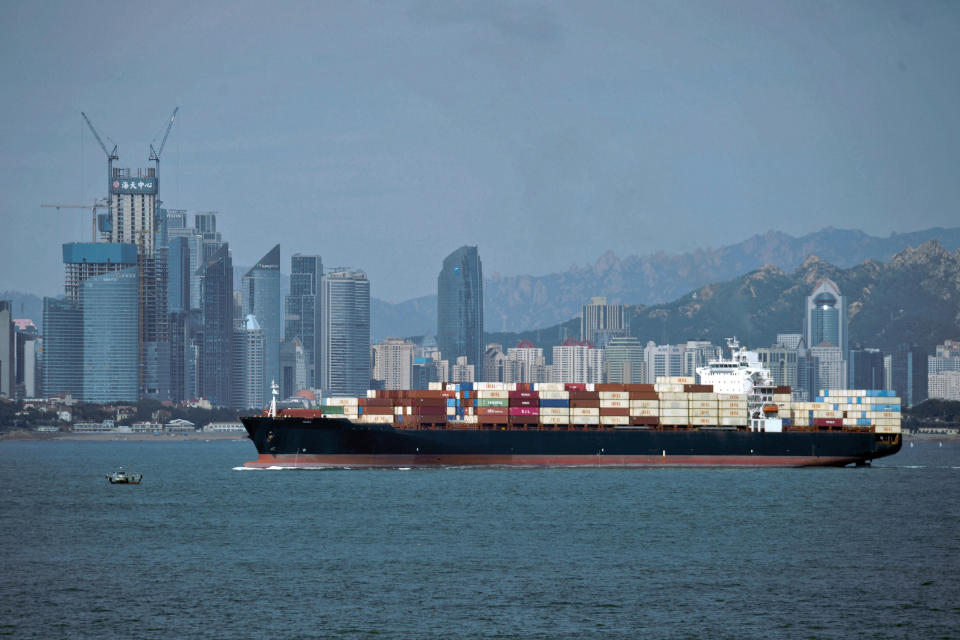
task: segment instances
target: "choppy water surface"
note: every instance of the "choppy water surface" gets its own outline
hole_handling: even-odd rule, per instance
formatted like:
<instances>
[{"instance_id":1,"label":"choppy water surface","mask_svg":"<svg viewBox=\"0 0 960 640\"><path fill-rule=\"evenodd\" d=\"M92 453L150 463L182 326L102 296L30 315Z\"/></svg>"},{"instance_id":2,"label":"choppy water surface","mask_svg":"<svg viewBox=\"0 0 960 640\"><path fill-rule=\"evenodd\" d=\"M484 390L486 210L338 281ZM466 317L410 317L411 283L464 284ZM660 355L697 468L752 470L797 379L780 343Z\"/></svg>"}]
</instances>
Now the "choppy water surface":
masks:
<instances>
[{"instance_id":1,"label":"choppy water surface","mask_svg":"<svg viewBox=\"0 0 960 640\"><path fill-rule=\"evenodd\" d=\"M249 442L0 442L0 635L28 638L176 638L529 637L926 638L960 636L960 443L922 442L866 469L430 470L251 471L235 469L255 454ZM145 474L141 486L110 486L103 475L126 464Z\"/></svg>"}]
</instances>

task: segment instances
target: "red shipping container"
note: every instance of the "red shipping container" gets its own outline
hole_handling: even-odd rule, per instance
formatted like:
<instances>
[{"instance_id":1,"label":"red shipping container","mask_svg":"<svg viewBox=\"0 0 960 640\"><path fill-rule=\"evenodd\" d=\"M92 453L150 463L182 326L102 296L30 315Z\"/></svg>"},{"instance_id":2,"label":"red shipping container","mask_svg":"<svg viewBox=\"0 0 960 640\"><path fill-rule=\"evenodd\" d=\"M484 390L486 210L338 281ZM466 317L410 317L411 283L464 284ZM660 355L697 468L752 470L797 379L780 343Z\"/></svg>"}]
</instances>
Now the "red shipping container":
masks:
<instances>
[{"instance_id":1,"label":"red shipping container","mask_svg":"<svg viewBox=\"0 0 960 640\"><path fill-rule=\"evenodd\" d=\"M283 409L278 411L279 417L309 418L319 418L322 414L321 410L315 409L299 409L292 408L288 409Z\"/></svg>"},{"instance_id":2,"label":"red shipping container","mask_svg":"<svg viewBox=\"0 0 960 640\"><path fill-rule=\"evenodd\" d=\"M510 424L521 425L534 425L539 424L539 416L521 416L510 416L509 421Z\"/></svg>"},{"instance_id":3,"label":"red shipping container","mask_svg":"<svg viewBox=\"0 0 960 640\"><path fill-rule=\"evenodd\" d=\"M791 386L778 386L773 389L773 394L792 394Z\"/></svg>"},{"instance_id":4,"label":"red shipping container","mask_svg":"<svg viewBox=\"0 0 960 640\"><path fill-rule=\"evenodd\" d=\"M478 423L485 425L503 425L508 424L509 418L505 415L500 416L492 415L486 415L478 418Z\"/></svg>"},{"instance_id":5,"label":"red shipping container","mask_svg":"<svg viewBox=\"0 0 960 640\"><path fill-rule=\"evenodd\" d=\"M538 398L539 396L538 392L532 391L509 391L508 394L508 398L512 399L517 398Z\"/></svg>"},{"instance_id":6,"label":"red shipping container","mask_svg":"<svg viewBox=\"0 0 960 640\"><path fill-rule=\"evenodd\" d=\"M629 394L629 398L632 400L659 400L659 394L655 392L631 391Z\"/></svg>"},{"instance_id":7,"label":"red shipping container","mask_svg":"<svg viewBox=\"0 0 960 640\"><path fill-rule=\"evenodd\" d=\"M505 407L477 407L477 416L505 416L509 415L509 409Z\"/></svg>"},{"instance_id":8,"label":"red shipping container","mask_svg":"<svg viewBox=\"0 0 960 640\"><path fill-rule=\"evenodd\" d=\"M384 407L382 406L393 407L393 400L389 398L359 398L358 401L359 406L377 406Z\"/></svg>"},{"instance_id":9,"label":"red shipping container","mask_svg":"<svg viewBox=\"0 0 960 640\"><path fill-rule=\"evenodd\" d=\"M600 416L629 416L629 408L604 408L600 407Z\"/></svg>"},{"instance_id":10,"label":"red shipping container","mask_svg":"<svg viewBox=\"0 0 960 640\"><path fill-rule=\"evenodd\" d=\"M693 393L713 393L713 385L685 384L684 387L684 392Z\"/></svg>"},{"instance_id":11,"label":"red shipping container","mask_svg":"<svg viewBox=\"0 0 960 640\"><path fill-rule=\"evenodd\" d=\"M571 399L570 402L570 408L600 408L600 403L599 399L584 400L584 399L575 400Z\"/></svg>"},{"instance_id":12,"label":"red shipping container","mask_svg":"<svg viewBox=\"0 0 960 640\"><path fill-rule=\"evenodd\" d=\"M509 416L539 416L539 407L509 407Z\"/></svg>"},{"instance_id":13,"label":"red shipping container","mask_svg":"<svg viewBox=\"0 0 960 640\"><path fill-rule=\"evenodd\" d=\"M539 400L535 398L511 398L509 401L509 406L514 407L535 407L539 406Z\"/></svg>"},{"instance_id":14,"label":"red shipping container","mask_svg":"<svg viewBox=\"0 0 960 640\"><path fill-rule=\"evenodd\" d=\"M843 418L815 418L813 422L814 422L814 426L827 426L831 427L838 426L843 426Z\"/></svg>"},{"instance_id":15,"label":"red shipping container","mask_svg":"<svg viewBox=\"0 0 960 640\"><path fill-rule=\"evenodd\" d=\"M599 392L577 391L571 391L569 394L570 400L599 400Z\"/></svg>"},{"instance_id":16,"label":"red shipping container","mask_svg":"<svg viewBox=\"0 0 960 640\"><path fill-rule=\"evenodd\" d=\"M631 416L630 421L631 425L636 426L655 426L659 424L659 419L654 416Z\"/></svg>"},{"instance_id":17,"label":"red shipping container","mask_svg":"<svg viewBox=\"0 0 960 640\"><path fill-rule=\"evenodd\" d=\"M361 413L363 415L394 415L394 410L392 406L368 406L363 406Z\"/></svg>"},{"instance_id":18,"label":"red shipping container","mask_svg":"<svg viewBox=\"0 0 960 640\"><path fill-rule=\"evenodd\" d=\"M570 392L577 391L586 391L586 384L582 383L567 383L563 386L565 386L565 390Z\"/></svg>"}]
</instances>

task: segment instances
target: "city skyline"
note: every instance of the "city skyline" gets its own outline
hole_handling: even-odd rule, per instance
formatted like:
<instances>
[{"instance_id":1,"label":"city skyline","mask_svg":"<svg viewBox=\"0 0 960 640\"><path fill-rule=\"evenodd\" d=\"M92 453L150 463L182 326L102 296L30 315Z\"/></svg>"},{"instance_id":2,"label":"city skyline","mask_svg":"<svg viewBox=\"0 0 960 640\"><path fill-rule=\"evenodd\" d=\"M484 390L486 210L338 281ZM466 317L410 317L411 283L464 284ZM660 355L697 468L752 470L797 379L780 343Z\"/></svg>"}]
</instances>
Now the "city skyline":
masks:
<instances>
[{"instance_id":1,"label":"city skyline","mask_svg":"<svg viewBox=\"0 0 960 640\"><path fill-rule=\"evenodd\" d=\"M543 275L595 260L608 249L621 256L722 245L773 228L799 235L829 226L869 229L880 235L951 223L955 219L958 113L959 84L950 70L960 47L960 9L953 5L834 5L828 9L782 3L739 2L728 6L577 6L410 4L304 8L304 18L288 25L287 15L254 6L227 16L216 7L179 5L192 19L136 3L117 11L89 3L55 3L42 15L26 5L7 7L0 70L14 99L0 106L5 144L1 152L0 205L8 231L0 242L0 288L50 295L57 290L56 250L30 240L52 234L53 246L86 238L90 214L39 209L40 202L84 204L104 195L104 156L79 116L86 111L104 136L117 143L122 166L146 166L151 140L158 146L173 107L181 108L163 156L163 205L193 211L215 209L228 224L237 264L251 265L265 243L283 243L291 253L319 253L331 264L362 264L370 275L373 296L395 302L430 293L433 267L449 246L480 245L490 273ZM87 41L94 26L118 32L109 45ZM272 221L282 211L286 228L318 230L285 238ZM590 248L585 254L577 228L590 213ZM253 56L240 44L254 39L271 43ZM139 60L136 66L103 63L112 59ZM426 227L435 243L418 245ZM105 55L72 55L90 49Z\"/></svg>"}]
</instances>

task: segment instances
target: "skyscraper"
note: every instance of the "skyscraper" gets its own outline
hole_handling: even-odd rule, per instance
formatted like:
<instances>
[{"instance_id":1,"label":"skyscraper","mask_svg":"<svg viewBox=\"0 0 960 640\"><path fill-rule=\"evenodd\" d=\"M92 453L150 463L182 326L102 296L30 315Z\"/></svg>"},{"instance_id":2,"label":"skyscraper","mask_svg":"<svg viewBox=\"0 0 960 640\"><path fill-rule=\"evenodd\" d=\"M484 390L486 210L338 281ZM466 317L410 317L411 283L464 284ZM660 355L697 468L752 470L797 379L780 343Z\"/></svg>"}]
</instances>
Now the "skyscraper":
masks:
<instances>
[{"instance_id":1,"label":"skyscraper","mask_svg":"<svg viewBox=\"0 0 960 640\"><path fill-rule=\"evenodd\" d=\"M214 406L229 406L231 388L230 384L233 319L233 268L228 243L223 243L202 268L202 318L201 357L198 368L199 392Z\"/></svg>"},{"instance_id":2,"label":"skyscraper","mask_svg":"<svg viewBox=\"0 0 960 640\"><path fill-rule=\"evenodd\" d=\"M806 345L811 348L826 342L840 348L842 358L846 362L848 350L848 327L846 298L841 295L836 283L829 279L824 278L819 281L810 295L806 299L806 308L804 320L804 336Z\"/></svg>"},{"instance_id":3,"label":"skyscraper","mask_svg":"<svg viewBox=\"0 0 960 640\"><path fill-rule=\"evenodd\" d=\"M370 287L365 273L357 271L343 270L324 275L321 281L321 305L323 320L321 332L323 341L322 352L322 378L325 392L335 396L363 396L371 380L370 359Z\"/></svg>"},{"instance_id":4,"label":"skyscraper","mask_svg":"<svg viewBox=\"0 0 960 640\"><path fill-rule=\"evenodd\" d=\"M14 394L15 360L15 337L11 305L10 300L0 300L0 396L12 398Z\"/></svg>"},{"instance_id":5,"label":"skyscraper","mask_svg":"<svg viewBox=\"0 0 960 640\"><path fill-rule=\"evenodd\" d=\"M438 278L438 323L437 340L443 359L453 363L460 356L466 356L469 363L481 368L483 353L483 286L482 265L476 247L464 246L451 253L443 262L443 266Z\"/></svg>"},{"instance_id":6,"label":"skyscraper","mask_svg":"<svg viewBox=\"0 0 960 640\"><path fill-rule=\"evenodd\" d=\"M46 396L70 393L77 399L81 398L83 391L83 328L82 315L79 304L68 300L45 297L43 301L43 340L41 380L41 393Z\"/></svg>"},{"instance_id":7,"label":"skyscraper","mask_svg":"<svg viewBox=\"0 0 960 640\"><path fill-rule=\"evenodd\" d=\"M276 244L266 255L242 277L243 316L254 316L263 335L263 375L265 382L262 397L263 407L270 403L271 396L271 383L280 381L280 340L283 323L281 306L280 259L280 245Z\"/></svg>"},{"instance_id":8,"label":"skyscraper","mask_svg":"<svg viewBox=\"0 0 960 640\"><path fill-rule=\"evenodd\" d=\"M604 353L606 370L606 381L610 383L627 384L639 384L645 382L646 370L644 359L644 344L636 338L630 337L614 337L605 349Z\"/></svg>"},{"instance_id":9,"label":"skyscraper","mask_svg":"<svg viewBox=\"0 0 960 640\"><path fill-rule=\"evenodd\" d=\"M139 396L138 381L139 344L138 335L139 289L138 270L135 266L116 271L105 273L84 281L81 286L81 309L83 321L83 389L82 400L86 402L104 403L116 401L136 402Z\"/></svg>"},{"instance_id":10,"label":"skyscraper","mask_svg":"<svg viewBox=\"0 0 960 640\"><path fill-rule=\"evenodd\" d=\"M322 258L317 255L307 255L295 254L291 259L290 292L285 298L284 307L284 336L286 341L297 339L301 345L306 357L307 385L314 388L319 388L323 386L320 378L321 362L320 348L322 344L321 329L322 320L319 290L323 269Z\"/></svg>"},{"instance_id":11,"label":"skyscraper","mask_svg":"<svg viewBox=\"0 0 960 640\"><path fill-rule=\"evenodd\" d=\"M373 379L383 381L383 388L389 390L398 390L411 389L412 379L412 370L415 345L407 340L394 338L388 338L374 345L375 360L373 368Z\"/></svg>"},{"instance_id":12,"label":"skyscraper","mask_svg":"<svg viewBox=\"0 0 960 640\"><path fill-rule=\"evenodd\" d=\"M604 348L611 339L618 337L625 337L629 335L629 316L626 305L608 304L605 297L592 297L590 303L581 307L581 319L580 340L590 342L598 348Z\"/></svg>"},{"instance_id":13,"label":"skyscraper","mask_svg":"<svg viewBox=\"0 0 960 640\"><path fill-rule=\"evenodd\" d=\"M263 406L264 386L264 353L265 337L255 316L251 314L246 316L240 328L234 331L232 362L233 371L232 380L233 387L232 406L238 409L255 409Z\"/></svg>"}]
</instances>

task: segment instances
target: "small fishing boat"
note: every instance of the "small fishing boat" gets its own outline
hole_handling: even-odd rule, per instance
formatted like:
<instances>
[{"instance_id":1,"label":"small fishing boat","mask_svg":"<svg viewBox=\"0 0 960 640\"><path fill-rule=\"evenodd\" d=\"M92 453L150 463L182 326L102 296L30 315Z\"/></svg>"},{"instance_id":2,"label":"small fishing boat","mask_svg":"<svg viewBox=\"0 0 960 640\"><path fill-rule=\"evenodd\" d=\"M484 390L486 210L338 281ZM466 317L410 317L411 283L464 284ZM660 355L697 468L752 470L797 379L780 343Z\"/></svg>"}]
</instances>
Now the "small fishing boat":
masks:
<instances>
[{"instance_id":1,"label":"small fishing boat","mask_svg":"<svg viewBox=\"0 0 960 640\"><path fill-rule=\"evenodd\" d=\"M111 484L141 484L142 474L138 473L127 472L122 466L119 470L106 476L110 483Z\"/></svg>"}]
</instances>

